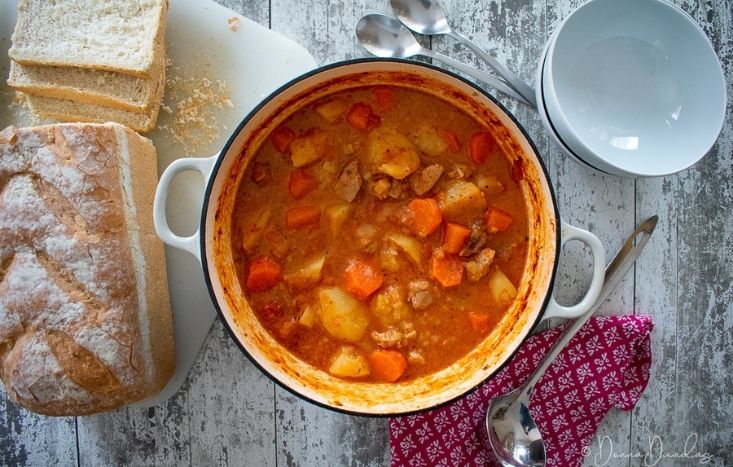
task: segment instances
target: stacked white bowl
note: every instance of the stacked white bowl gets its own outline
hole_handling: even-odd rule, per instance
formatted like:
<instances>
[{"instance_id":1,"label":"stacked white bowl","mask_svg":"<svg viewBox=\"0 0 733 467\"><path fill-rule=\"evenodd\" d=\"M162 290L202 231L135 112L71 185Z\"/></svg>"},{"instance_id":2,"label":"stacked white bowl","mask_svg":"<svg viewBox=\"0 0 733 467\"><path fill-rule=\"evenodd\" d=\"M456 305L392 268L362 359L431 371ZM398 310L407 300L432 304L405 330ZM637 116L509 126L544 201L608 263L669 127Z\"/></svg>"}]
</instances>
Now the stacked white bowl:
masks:
<instances>
[{"instance_id":1,"label":"stacked white bowl","mask_svg":"<svg viewBox=\"0 0 733 467\"><path fill-rule=\"evenodd\" d=\"M592 0L574 11L563 21L551 37L539 62L535 88L539 113L548 132L566 153L582 163L603 172L624 177L659 176L675 173L696 163L709 151L720 133L725 116L726 90L722 69L711 43L693 19L682 10L663 0Z\"/></svg>"}]
</instances>

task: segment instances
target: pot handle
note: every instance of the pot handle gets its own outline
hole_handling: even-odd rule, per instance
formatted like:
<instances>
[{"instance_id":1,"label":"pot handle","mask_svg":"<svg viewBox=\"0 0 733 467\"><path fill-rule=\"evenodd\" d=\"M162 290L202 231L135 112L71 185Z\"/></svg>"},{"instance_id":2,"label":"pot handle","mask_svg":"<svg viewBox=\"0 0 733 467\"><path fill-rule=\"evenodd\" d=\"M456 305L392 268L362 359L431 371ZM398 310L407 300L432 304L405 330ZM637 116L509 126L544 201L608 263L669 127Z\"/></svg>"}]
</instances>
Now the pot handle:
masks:
<instances>
[{"instance_id":1,"label":"pot handle","mask_svg":"<svg viewBox=\"0 0 733 467\"><path fill-rule=\"evenodd\" d=\"M593 306L599 295L604 282L605 272L605 252L602 244L598 237L588 231L572 226L562 221L561 230L561 249L568 241L575 240L581 241L590 247L593 258L593 273L590 285L581 301L572 306L563 306L557 303L553 295L551 296L543 317L543 319L556 318L576 318L584 313Z\"/></svg>"},{"instance_id":2,"label":"pot handle","mask_svg":"<svg viewBox=\"0 0 733 467\"><path fill-rule=\"evenodd\" d=\"M218 156L204 158L183 158L175 160L165 169L159 180L155 195L153 206L153 217L156 233L165 244L188 252L201 261L199 240L200 234L200 227L196 229L195 233L187 237L180 236L173 232L168 223L166 212L167 201L170 183L179 173L192 170L199 172L207 182Z\"/></svg>"}]
</instances>

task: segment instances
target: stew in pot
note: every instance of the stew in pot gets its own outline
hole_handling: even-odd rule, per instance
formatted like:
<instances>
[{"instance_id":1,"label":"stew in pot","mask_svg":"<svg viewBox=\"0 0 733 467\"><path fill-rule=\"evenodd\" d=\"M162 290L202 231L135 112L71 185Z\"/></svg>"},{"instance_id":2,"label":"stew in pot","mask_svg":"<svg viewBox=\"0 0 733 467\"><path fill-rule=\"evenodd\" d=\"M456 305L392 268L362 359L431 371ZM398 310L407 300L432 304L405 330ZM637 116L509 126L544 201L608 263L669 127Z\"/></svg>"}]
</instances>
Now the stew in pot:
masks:
<instances>
[{"instance_id":1,"label":"stew in pot","mask_svg":"<svg viewBox=\"0 0 733 467\"><path fill-rule=\"evenodd\" d=\"M523 177L521 166L513 166L487 127L452 105L427 93L400 87L366 87L335 94L297 112L273 132L251 162L239 188L233 218L232 250L239 280L258 319L272 336L303 360L337 377L377 382L401 381L433 373L452 364L478 344L497 324L514 299L524 267L527 248L527 221L523 195L517 182Z\"/></svg>"}]
</instances>

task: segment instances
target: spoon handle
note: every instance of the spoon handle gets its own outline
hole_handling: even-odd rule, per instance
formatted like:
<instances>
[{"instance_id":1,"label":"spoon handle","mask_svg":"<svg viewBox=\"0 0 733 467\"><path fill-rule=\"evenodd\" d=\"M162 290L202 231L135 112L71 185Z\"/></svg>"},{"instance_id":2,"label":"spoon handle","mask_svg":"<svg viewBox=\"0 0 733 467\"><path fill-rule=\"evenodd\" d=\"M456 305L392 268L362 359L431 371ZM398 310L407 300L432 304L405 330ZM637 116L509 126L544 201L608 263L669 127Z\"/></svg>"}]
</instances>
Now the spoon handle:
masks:
<instances>
[{"instance_id":1,"label":"spoon handle","mask_svg":"<svg viewBox=\"0 0 733 467\"><path fill-rule=\"evenodd\" d=\"M527 403L535 385L555 359L571 339L601 305L622 280L626 272L632 267L644 248L656 226L659 217L655 215L640 224L606 268L605 281L599 296L593 306L584 314L567 326L560 337L549 351L533 374L518 390L518 397L526 397Z\"/></svg>"},{"instance_id":2,"label":"spoon handle","mask_svg":"<svg viewBox=\"0 0 733 467\"><path fill-rule=\"evenodd\" d=\"M507 84L523 96L525 100L535 108L537 107L535 93L533 89L523 80L514 73L509 70L503 65L466 36L455 30L451 30L449 34L450 36L467 46L478 55L505 80Z\"/></svg>"},{"instance_id":3,"label":"spoon handle","mask_svg":"<svg viewBox=\"0 0 733 467\"><path fill-rule=\"evenodd\" d=\"M463 63L441 54L425 48L421 48L418 54L428 57L446 64L488 85L510 97L511 97L527 105L532 105L526 99L511 88L503 81L490 74L469 66Z\"/></svg>"}]
</instances>

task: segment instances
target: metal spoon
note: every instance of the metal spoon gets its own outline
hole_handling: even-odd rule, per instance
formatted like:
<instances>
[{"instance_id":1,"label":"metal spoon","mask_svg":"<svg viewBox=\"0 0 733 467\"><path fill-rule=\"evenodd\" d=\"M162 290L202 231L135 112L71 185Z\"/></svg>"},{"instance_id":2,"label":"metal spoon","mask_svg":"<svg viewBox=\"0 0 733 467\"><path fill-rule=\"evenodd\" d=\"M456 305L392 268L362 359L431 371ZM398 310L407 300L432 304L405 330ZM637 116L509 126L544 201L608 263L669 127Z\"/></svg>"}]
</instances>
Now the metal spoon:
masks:
<instances>
[{"instance_id":1,"label":"metal spoon","mask_svg":"<svg viewBox=\"0 0 733 467\"><path fill-rule=\"evenodd\" d=\"M536 100L534 90L525 82L464 35L452 28L448 22L447 17L440 3L436 0L391 0L392 9L399 20L411 30L420 34L431 35L447 35L469 47L500 75L506 83L524 97L536 109Z\"/></svg>"},{"instance_id":2,"label":"metal spoon","mask_svg":"<svg viewBox=\"0 0 733 467\"><path fill-rule=\"evenodd\" d=\"M536 383L570 340L614 290L642 252L655 228L658 217L654 216L641 223L606 268L605 281L598 298L591 308L567 327L532 375L523 385L509 393L495 398L490 403L486 418L486 427L490 444L497 457L504 466L544 466L546 457L545 447L540 433L529 412L529 399Z\"/></svg>"},{"instance_id":3,"label":"metal spoon","mask_svg":"<svg viewBox=\"0 0 733 467\"><path fill-rule=\"evenodd\" d=\"M527 100L499 79L485 72L476 69L436 52L422 47L412 33L396 19L385 15L377 14L369 14L362 17L356 25L356 36L363 47L372 54L379 57L410 58L419 55L425 56L444 63L491 86L497 90L530 106Z\"/></svg>"}]
</instances>

